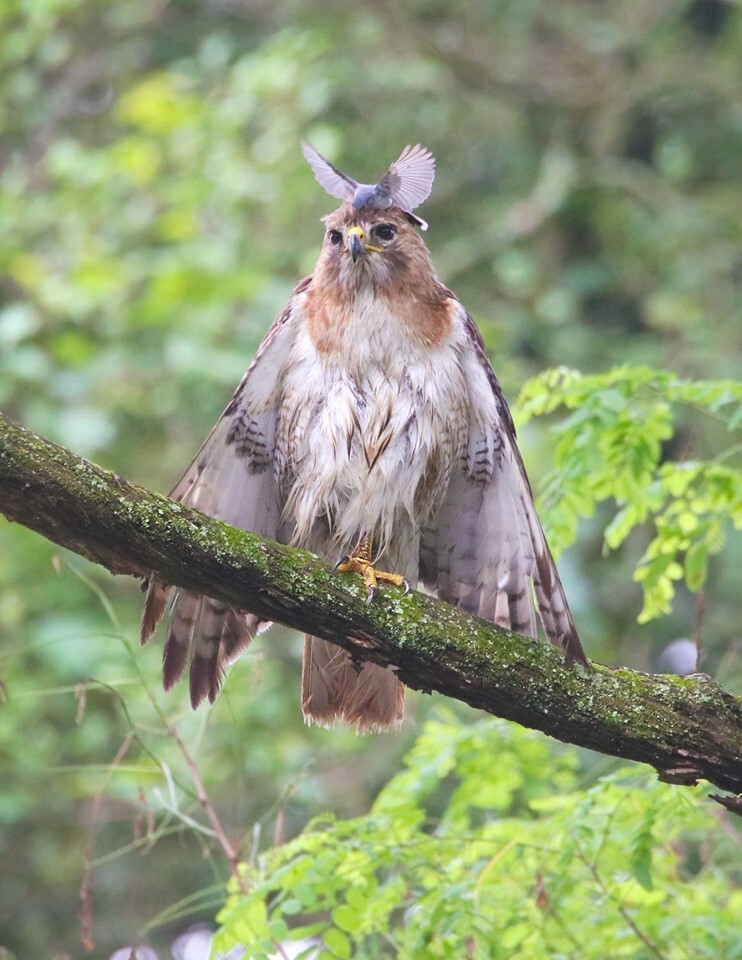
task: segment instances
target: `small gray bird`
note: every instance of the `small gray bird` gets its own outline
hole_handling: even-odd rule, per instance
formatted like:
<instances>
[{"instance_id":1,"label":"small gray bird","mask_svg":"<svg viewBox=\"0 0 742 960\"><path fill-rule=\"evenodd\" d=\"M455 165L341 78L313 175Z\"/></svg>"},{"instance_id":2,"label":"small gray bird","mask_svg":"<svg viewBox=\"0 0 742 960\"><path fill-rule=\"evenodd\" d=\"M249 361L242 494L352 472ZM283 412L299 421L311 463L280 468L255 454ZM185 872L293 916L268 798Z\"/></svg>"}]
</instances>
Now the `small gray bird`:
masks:
<instances>
[{"instance_id":1,"label":"small gray bird","mask_svg":"<svg viewBox=\"0 0 742 960\"><path fill-rule=\"evenodd\" d=\"M406 147L398 158L376 184L361 184L332 165L311 144L304 142L302 146L302 152L313 171L317 181L329 195L345 201L349 201L353 210L357 211L365 207L383 211L393 206L400 209L417 225L425 231L428 227L428 223L410 212L424 202L430 194L435 176L435 159L429 150L419 144Z\"/></svg>"}]
</instances>

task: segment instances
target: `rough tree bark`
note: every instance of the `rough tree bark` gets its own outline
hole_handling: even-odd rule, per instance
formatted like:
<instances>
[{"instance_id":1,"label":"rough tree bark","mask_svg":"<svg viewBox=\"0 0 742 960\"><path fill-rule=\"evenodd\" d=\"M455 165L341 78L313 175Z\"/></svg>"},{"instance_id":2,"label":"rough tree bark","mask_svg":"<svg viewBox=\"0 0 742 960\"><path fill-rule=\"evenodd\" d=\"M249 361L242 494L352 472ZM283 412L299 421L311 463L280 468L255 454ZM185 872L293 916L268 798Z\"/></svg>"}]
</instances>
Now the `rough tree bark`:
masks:
<instances>
[{"instance_id":1,"label":"rough tree bark","mask_svg":"<svg viewBox=\"0 0 742 960\"><path fill-rule=\"evenodd\" d=\"M166 582L196 590L341 645L363 659L394 665L405 684L421 691L433 690L579 746L652 765L662 780L688 786L702 779L735 795L713 797L737 813L742 810L742 702L703 673L686 677L652 675L594 664L594 671L565 667L561 652L478 620L424 594L386 590L369 608L360 578L334 573L316 557L238 530L128 482L0 417L0 512L58 544L107 567L113 573L144 577L153 572Z\"/></svg>"}]
</instances>

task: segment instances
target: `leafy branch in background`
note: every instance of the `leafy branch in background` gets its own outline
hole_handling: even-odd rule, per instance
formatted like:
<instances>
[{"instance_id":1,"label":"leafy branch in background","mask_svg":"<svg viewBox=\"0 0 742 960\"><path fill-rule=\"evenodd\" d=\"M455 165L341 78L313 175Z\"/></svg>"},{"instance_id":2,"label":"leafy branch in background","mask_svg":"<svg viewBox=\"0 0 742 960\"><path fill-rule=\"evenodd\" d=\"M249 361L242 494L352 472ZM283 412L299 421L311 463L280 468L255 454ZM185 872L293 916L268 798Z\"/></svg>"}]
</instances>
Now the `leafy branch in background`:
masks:
<instances>
[{"instance_id":1,"label":"leafy branch in background","mask_svg":"<svg viewBox=\"0 0 742 960\"><path fill-rule=\"evenodd\" d=\"M551 369L530 380L518 401L519 423L564 409L572 413L556 427L555 466L546 479L543 497L550 540L558 551L575 541L578 519L591 516L599 502L613 500L618 508L605 530L605 547L616 550L635 528L651 520L655 532L635 570L634 578L642 587L645 601L638 621L644 622L670 612L677 581L684 579L689 589L697 592L706 581L710 557L722 550L729 528L742 529L742 472L728 462L742 451L742 384L734 381L688 381L649 367L623 366L605 373L586 375L567 368ZM679 414L689 408L719 422L734 439L711 460L667 459L665 446L677 438Z\"/></svg>"},{"instance_id":2,"label":"leafy branch in background","mask_svg":"<svg viewBox=\"0 0 742 960\"><path fill-rule=\"evenodd\" d=\"M275 956L275 940L303 945L296 957L314 957L317 944L323 960L340 958L417 957L487 960L549 960L557 956L596 960L620 956L678 960L688 957L687 945L693 943L693 958L741 957L742 937L738 922L741 894L729 884L723 862L707 855L701 841L718 824L699 800L626 769L586 787L579 782L577 753L557 747L519 727L489 719L466 724L445 709L426 725L401 770L380 793L368 815L354 819L317 818L300 836L244 867L245 895L234 884L213 947L225 951L247 943L255 960Z\"/></svg>"}]
</instances>

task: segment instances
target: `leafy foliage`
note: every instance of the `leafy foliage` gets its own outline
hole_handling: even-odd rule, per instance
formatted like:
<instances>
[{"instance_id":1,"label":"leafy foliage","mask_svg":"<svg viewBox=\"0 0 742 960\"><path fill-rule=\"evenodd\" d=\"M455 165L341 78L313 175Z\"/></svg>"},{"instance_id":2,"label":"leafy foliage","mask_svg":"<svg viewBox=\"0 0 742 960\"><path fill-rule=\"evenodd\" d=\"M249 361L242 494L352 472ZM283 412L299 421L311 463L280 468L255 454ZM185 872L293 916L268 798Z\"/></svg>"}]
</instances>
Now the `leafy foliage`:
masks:
<instances>
[{"instance_id":1,"label":"leafy foliage","mask_svg":"<svg viewBox=\"0 0 742 960\"><path fill-rule=\"evenodd\" d=\"M245 869L246 895L233 890L222 913L216 950L246 944L255 958L275 956L275 942L319 938L322 959L404 957L552 960L556 957L607 958L660 956L669 960L693 957L742 957L742 937L737 920L742 899L717 858L702 847L716 825L698 790L693 796L624 769L589 786L580 785L576 752L552 745L531 732L490 719L467 725L445 710L427 724L407 758L405 767L380 793L368 815L350 820L319 818L292 842L273 850Z\"/></svg>"},{"instance_id":2,"label":"leafy foliage","mask_svg":"<svg viewBox=\"0 0 742 960\"><path fill-rule=\"evenodd\" d=\"M635 528L651 519L656 530L633 575L643 588L644 606L639 618L640 623L669 612L676 581L684 577L688 587L695 592L706 583L709 557L722 549L729 526L742 529L742 472L724 462L742 451L742 383L731 381L684 381L673 374L646 367L623 367L589 377L565 368L549 370L528 382L518 402L521 422L562 409L572 413L556 427L555 466L546 479L544 497L551 543L558 549L574 541L579 517L591 517L598 502L611 499L619 508L605 530L605 546L617 549ZM732 434L733 443L710 460L674 460L667 457L667 444L676 436L676 418L688 408L714 418Z\"/></svg>"}]
</instances>

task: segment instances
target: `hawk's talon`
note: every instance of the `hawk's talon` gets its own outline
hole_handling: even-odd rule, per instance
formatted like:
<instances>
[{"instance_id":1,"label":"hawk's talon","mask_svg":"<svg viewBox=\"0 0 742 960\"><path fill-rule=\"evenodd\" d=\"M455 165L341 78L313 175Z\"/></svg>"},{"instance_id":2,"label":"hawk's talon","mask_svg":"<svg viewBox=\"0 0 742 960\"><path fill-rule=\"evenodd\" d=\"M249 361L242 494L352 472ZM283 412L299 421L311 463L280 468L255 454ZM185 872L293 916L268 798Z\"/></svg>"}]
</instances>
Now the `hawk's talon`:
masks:
<instances>
[{"instance_id":1,"label":"hawk's talon","mask_svg":"<svg viewBox=\"0 0 742 960\"><path fill-rule=\"evenodd\" d=\"M402 582L403 590L403 596L406 596L411 590L411 586L407 578L405 577Z\"/></svg>"},{"instance_id":2,"label":"hawk's talon","mask_svg":"<svg viewBox=\"0 0 742 960\"><path fill-rule=\"evenodd\" d=\"M359 573L363 578L367 594L367 604L371 605L378 592L379 583L387 583L399 587L403 587L405 595L410 589L410 585L406 578L400 575L377 570L369 559L365 550L359 550L357 554L341 558L334 566L334 570L341 572Z\"/></svg>"}]
</instances>

